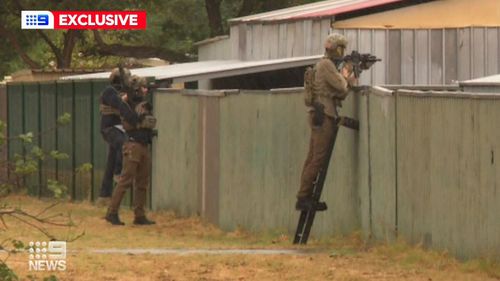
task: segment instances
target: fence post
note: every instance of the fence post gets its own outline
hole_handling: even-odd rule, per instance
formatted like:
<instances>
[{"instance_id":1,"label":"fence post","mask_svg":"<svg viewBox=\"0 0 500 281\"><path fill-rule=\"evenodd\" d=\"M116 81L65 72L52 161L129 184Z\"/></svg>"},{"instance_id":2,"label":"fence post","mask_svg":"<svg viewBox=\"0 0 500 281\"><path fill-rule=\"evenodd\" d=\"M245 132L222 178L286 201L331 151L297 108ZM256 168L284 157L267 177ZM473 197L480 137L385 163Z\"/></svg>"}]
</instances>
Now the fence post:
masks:
<instances>
[{"instance_id":1,"label":"fence post","mask_svg":"<svg viewBox=\"0 0 500 281\"><path fill-rule=\"evenodd\" d=\"M220 113L220 97L218 92L215 96L199 96L199 117L200 147L201 158L200 167L199 203L201 215L209 222L218 225L219 221L219 196L220 156L220 121L219 117Z\"/></svg>"}]
</instances>

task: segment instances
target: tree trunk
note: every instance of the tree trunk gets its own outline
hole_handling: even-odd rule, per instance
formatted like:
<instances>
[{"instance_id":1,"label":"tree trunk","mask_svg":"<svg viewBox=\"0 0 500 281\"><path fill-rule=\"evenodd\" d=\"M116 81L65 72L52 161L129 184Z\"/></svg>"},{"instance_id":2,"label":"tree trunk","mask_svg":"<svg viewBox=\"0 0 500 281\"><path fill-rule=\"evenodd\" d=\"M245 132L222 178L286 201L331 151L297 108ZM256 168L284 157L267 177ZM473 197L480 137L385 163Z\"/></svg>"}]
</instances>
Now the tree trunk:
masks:
<instances>
[{"instance_id":1,"label":"tree trunk","mask_svg":"<svg viewBox=\"0 0 500 281\"><path fill-rule=\"evenodd\" d=\"M73 51L76 44L77 40L81 33L81 31L79 30L68 30L64 35L64 42L62 54L60 61L58 61L58 68L62 69L63 68L69 68L71 67L72 57Z\"/></svg>"},{"instance_id":2,"label":"tree trunk","mask_svg":"<svg viewBox=\"0 0 500 281\"><path fill-rule=\"evenodd\" d=\"M205 4L208 17L211 34L212 37L223 34L222 20L220 8L221 0L205 0Z\"/></svg>"},{"instance_id":3,"label":"tree trunk","mask_svg":"<svg viewBox=\"0 0 500 281\"><path fill-rule=\"evenodd\" d=\"M0 25L0 35L4 35L1 37L6 37L10 42L14 49L20 56L24 63L28 65L31 69L36 69L41 68L40 64L31 59L27 54L21 47L18 41L14 35L1 24Z\"/></svg>"},{"instance_id":4,"label":"tree trunk","mask_svg":"<svg viewBox=\"0 0 500 281\"><path fill-rule=\"evenodd\" d=\"M61 64L62 66L62 56L61 51L49 37L45 34L43 30L41 30L37 29L36 31L49 46L54 54L56 59L57 65L59 68Z\"/></svg>"},{"instance_id":5,"label":"tree trunk","mask_svg":"<svg viewBox=\"0 0 500 281\"><path fill-rule=\"evenodd\" d=\"M257 8L257 4L256 0L244 0L238 13L238 17L242 17L245 16L252 14L255 9Z\"/></svg>"}]
</instances>

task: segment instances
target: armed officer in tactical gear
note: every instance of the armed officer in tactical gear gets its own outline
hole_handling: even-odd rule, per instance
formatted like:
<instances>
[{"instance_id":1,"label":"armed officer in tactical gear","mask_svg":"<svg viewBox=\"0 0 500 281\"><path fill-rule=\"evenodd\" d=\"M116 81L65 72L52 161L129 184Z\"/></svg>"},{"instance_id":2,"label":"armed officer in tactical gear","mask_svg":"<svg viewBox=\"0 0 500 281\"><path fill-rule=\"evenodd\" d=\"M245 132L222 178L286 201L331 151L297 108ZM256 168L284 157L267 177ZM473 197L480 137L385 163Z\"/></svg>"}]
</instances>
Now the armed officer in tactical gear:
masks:
<instances>
[{"instance_id":1,"label":"armed officer in tactical gear","mask_svg":"<svg viewBox=\"0 0 500 281\"><path fill-rule=\"evenodd\" d=\"M341 107L341 101L345 99L349 92L350 86L354 86L357 82L356 78L352 74L352 67L348 64L341 65L341 60L348 42L342 34L332 34L327 37L325 44L325 55L315 66L313 74L312 90L314 96L308 109L309 113L308 120L311 127L311 134L309 150L303 169L300 186L297 196L296 210L306 210L311 208L314 203L312 198L313 186L315 180L322 166L328 161L328 148L334 137L334 126L337 126L337 122L339 117L337 107Z\"/></svg>"},{"instance_id":2,"label":"armed officer in tactical gear","mask_svg":"<svg viewBox=\"0 0 500 281\"><path fill-rule=\"evenodd\" d=\"M111 84L105 88L100 98L101 128L101 134L103 138L108 144L108 152L105 172L102 181L100 195L98 200L98 204L106 205L109 204L113 189L113 178L120 175L122 168L122 146L126 139L126 135L121 123L121 118L128 120L128 122L136 124L139 120L127 104L122 101L122 97L125 95L121 81L128 81L130 78L130 71L124 68L123 75L121 78L119 68L112 69L109 79Z\"/></svg>"},{"instance_id":3,"label":"armed officer in tactical gear","mask_svg":"<svg viewBox=\"0 0 500 281\"><path fill-rule=\"evenodd\" d=\"M114 191L106 217L107 221L114 225L125 225L119 218L118 213L121 202L127 190L133 186L135 187L134 198L134 210L135 218L133 223L137 225L148 225L156 223L145 217L145 207L147 191L150 183L151 165L151 157L149 149L149 145L152 141L153 133L156 123L156 119L152 114L152 107L150 103L144 100L147 93L147 85L145 79L136 76L132 76L131 81L132 88L135 94L127 97L127 103L139 120L136 124L129 123L127 119L123 118L123 126L126 131L128 137L123 146L123 169L117 185Z\"/></svg>"}]
</instances>

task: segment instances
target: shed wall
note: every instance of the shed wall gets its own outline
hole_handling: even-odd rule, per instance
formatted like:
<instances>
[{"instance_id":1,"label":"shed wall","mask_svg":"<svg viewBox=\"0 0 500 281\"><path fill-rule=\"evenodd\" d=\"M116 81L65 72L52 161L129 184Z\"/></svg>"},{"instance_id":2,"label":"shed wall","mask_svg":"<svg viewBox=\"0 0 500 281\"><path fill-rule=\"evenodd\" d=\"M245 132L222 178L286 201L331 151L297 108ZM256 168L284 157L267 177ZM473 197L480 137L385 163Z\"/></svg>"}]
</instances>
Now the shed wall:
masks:
<instances>
[{"instance_id":1,"label":"shed wall","mask_svg":"<svg viewBox=\"0 0 500 281\"><path fill-rule=\"evenodd\" d=\"M363 73L361 77L361 83L371 85L397 84L412 85L434 85L451 84L461 81L499 73L500 69L500 27L463 27L458 28L400 29L368 29L356 28L334 29L334 32L345 34L349 41L347 52L354 50L371 53L382 59L370 70ZM330 31L330 19L314 20L308 19L300 21L252 24L248 23L231 26L230 42L232 52L231 59L258 60L323 54L323 41ZM209 59L218 59L221 57L215 56Z\"/></svg>"}]
</instances>

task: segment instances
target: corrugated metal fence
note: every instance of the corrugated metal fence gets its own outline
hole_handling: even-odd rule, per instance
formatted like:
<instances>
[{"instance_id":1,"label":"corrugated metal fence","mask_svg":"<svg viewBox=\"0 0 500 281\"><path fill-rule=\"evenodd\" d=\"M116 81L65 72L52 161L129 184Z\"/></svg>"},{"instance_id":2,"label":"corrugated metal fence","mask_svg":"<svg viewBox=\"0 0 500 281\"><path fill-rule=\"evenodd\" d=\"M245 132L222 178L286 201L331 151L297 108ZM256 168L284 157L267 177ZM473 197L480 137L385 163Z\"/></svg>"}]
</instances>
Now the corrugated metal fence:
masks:
<instances>
[{"instance_id":1,"label":"corrugated metal fence","mask_svg":"<svg viewBox=\"0 0 500 281\"><path fill-rule=\"evenodd\" d=\"M313 230L313 237L326 237L361 230L366 236L371 234L378 239L392 240L397 233L412 242L439 249L445 249L461 257L493 256L500 259L500 196L497 185L500 173L497 158L500 147L500 137L495 125L499 117L500 95L465 94L400 90L394 92L375 87L371 91L349 95L342 109L342 114L360 119L361 125L359 133L343 128L339 134L323 197L330 209L318 215ZM184 216L199 214L226 230L232 230L239 226L256 231L275 229L290 233L294 231L299 214L293 208L303 162L307 152L309 133L300 89L272 91L214 91L162 90L155 92L154 103L159 132L153 146L152 208L157 209L172 209ZM41 172L29 182L30 195L43 195L47 193L44 183L49 176L64 180L71 188L70 192L75 200L97 195L104 166L106 147L99 133L98 96L105 82L103 81L12 84L7 87L9 135L13 136L26 131L34 132L51 128L60 114L68 111L73 117L71 125L37 137L35 142L47 150L58 149L70 154L70 160L43 162ZM73 169L84 162L94 163L90 178L73 177ZM21 149L20 144L12 141L9 145L9 157Z\"/></svg>"},{"instance_id":2,"label":"corrugated metal fence","mask_svg":"<svg viewBox=\"0 0 500 281\"><path fill-rule=\"evenodd\" d=\"M484 256L500 256L500 197L496 185L499 170L495 157L500 141L494 128L500 96L407 91L392 92L378 88L369 93L350 95L342 109L343 114L361 119L360 133L341 128L323 196L330 209L318 215L312 234L317 237L351 233L357 230L380 239L392 240L397 233L414 243L423 242L426 246L447 250L461 257ZM170 91L156 94L160 131L154 150L153 207L157 209L173 209L184 215L200 214L228 231L240 226L256 231L275 229L293 233L299 215L293 208L303 162L306 155L309 135L300 90L220 92Z\"/></svg>"},{"instance_id":3,"label":"corrugated metal fence","mask_svg":"<svg viewBox=\"0 0 500 281\"><path fill-rule=\"evenodd\" d=\"M500 135L498 128L500 96L496 95L477 97L465 95L433 93L434 95L402 91L398 93L396 105L396 129L397 147L396 151L397 179L397 226L400 233L413 242L422 241L438 249L450 249L460 257L484 253L500 256L500 195L497 185L500 181L500 170L496 160L500 145Z\"/></svg>"},{"instance_id":4,"label":"corrugated metal fence","mask_svg":"<svg viewBox=\"0 0 500 281\"><path fill-rule=\"evenodd\" d=\"M155 94L156 108L163 108L158 114L159 134L154 148L153 179L153 209L172 208L183 215L200 214L227 230L234 229L239 225L252 230L258 231L278 228L286 232L292 231L296 224L295 198L302 166L308 145L308 131L304 107L297 90L289 91L243 91L234 93L213 92L193 92L172 90ZM343 148L337 151L333 164L345 167L341 170L332 170L326 184L336 187L325 190L324 195L332 211L327 215L318 215L314 232L325 234L346 234L359 228L359 200L356 187L358 183L358 159L351 157L358 152L359 136L355 132L344 130L339 134L338 145ZM343 109L352 116L356 110L354 102L348 102Z\"/></svg>"},{"instance_id":5,"label":"corrugated metal fence","mask_svg":"<svg viewBox=\"0 0 500 281\"><path fill-rule=\"evenodd\" d=\"M0 119L4 122L8 121L7 120L7 98L6 89L5 85L0 85ZM7 167L3 165L0 165L0 182L8 181L7 176ZM8 154L6 149L4 147L0 147L0 163L5 163ZM6 137L8 137L8 135L4 132L3 132Z\"/></svg>"},{"instance_id":6,"label":"corrugated metal fence","mask_svg":"<svg viewBox=\"0 0 500 281\"><path fill-rule=\"evenodd\" d=\"M39 146L46 152L56 150L69 154L69 160L54 160L47 156L44 160L39 162L39 173L27 178L27 185L29 194L37 196L44 196L50 193L47 187L47 179L56 179L69 187L68 193L75 200L92 200L98 197L106 159L107 145L103 140L100 133L99 99L101 92L108 83L107 81L92 80L94 81L66 81L31 83L9 83L6 88L6 95L1 96L7 106L2 106L2 117L6 117L8 121L8 133L11 138L22 133L31 132L35 134L33 144ZM15 154L23 154L23 144L18 140L11 140L8 144L8 158L12 160ZM56 128L57 118L64 113L71 114L71 124ZM74 173L75 169L85 163L91 163L93 168L89 174L81 175Z\"/></svg>"}]
</instances>

